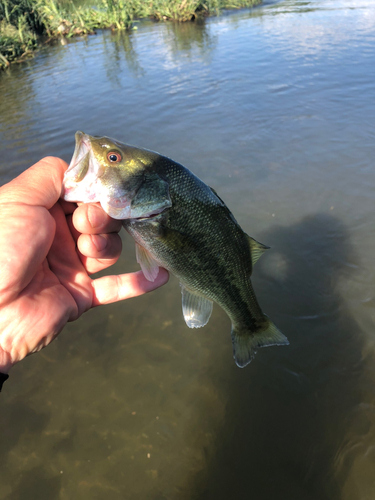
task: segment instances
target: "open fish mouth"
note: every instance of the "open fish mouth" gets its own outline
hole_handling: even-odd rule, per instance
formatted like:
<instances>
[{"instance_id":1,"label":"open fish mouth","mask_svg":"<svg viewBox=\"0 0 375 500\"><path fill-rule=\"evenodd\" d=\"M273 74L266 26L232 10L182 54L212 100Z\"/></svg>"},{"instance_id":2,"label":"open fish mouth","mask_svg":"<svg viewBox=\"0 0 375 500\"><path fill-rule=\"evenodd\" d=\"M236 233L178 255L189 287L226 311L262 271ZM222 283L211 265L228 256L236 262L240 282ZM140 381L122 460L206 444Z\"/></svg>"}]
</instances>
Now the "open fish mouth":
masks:
<instances>
[{"instance_id":1,"label":"open fish mouth","mask_svg":"<svg viewBox=\"0 0 375 500\"><path fill-rule=\"evenodd\" d=\"M93 202L99 201L97 194L97 189L93 189L94 184L96 184L97 177L96 173L95 162L91 154L91 142L89 136L78 130L75 135L76 144L72 159L68 168L64 176L63 187L61 196L64 200L74 202L78 201Z\"/></svg>"},{"instance_id":2,"label":"open fish mouth","mask_svg":"<svg viewBox=\"0 0 375 500\"><path fill-rule=\"evenodd\" d=\"M150 172L146 175L143 171L138 173L140 161L123 161L124 155L119 146L107 137L98 137L90 136L78 131L75 135L75 149L69 166L64 176L62 194L63 199L70 202L92 203L99 202L106 213L112 217L119 220L128 219L143 220L155 218L165 209L171 206L168 183L155 173Z\"/></svg>"},{"instance_id":3,"label":"open fish mouth","mask_svg":"<svg viewBox=\"0 0 375 500\"><path fill-rule=\"evenodd\" d=\"M75 139L76 143L74 153L68 168L65 174L66 179L65 182L65 187L71 183L75 183L79 182L84 178L87 173L89 164L89 153L91 148L90 139L83 132L77 131L75 135Z\"/></svg>"}]
</instances>

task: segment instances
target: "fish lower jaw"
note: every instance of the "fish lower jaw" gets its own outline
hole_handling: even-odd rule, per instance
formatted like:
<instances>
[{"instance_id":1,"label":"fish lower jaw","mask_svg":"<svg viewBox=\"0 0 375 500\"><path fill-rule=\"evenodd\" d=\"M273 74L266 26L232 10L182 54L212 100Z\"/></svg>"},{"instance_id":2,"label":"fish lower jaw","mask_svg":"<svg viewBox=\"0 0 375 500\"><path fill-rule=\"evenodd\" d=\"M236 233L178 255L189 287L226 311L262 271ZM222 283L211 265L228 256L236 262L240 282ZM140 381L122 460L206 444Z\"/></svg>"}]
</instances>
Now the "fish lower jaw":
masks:
<instances>
[{"instance_id":1,"label":"fish lower jaw","mask_svg":"<svg viewBox=\"0 0 375 500\"><path fill-rule=\"evenodd\" d=\"M68 183L64 183L62 191L61 198L69 202L73 202L92 203L99 202L100 200L96 193L91 191L86 187L81 186L73 183L70 187Z\"/></svg>"}]
</instances>

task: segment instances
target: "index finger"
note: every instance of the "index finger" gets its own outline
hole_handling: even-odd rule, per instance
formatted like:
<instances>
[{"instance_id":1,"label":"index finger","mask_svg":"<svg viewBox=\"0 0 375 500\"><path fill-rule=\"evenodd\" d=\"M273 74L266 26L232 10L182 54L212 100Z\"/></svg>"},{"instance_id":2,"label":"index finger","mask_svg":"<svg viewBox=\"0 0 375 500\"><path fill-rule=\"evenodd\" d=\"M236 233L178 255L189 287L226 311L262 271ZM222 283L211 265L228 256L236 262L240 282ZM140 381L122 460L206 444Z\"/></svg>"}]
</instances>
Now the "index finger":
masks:
<instances>
[{"instance_id":1,"label":"index finger","mask_svg":"<svg viewBox=\"0 0 375 500\"><path fill-rule=\"evenodd\" d=\"M120 220L116 220L110 217L102 208L99 204L82 204L74 211L73 218L73 225L80 233L91 234L96 234L118 232L121 230L122 224Z\"/></svg>"},{"instance_id":2,"label":"index finger","mask_svg":"<svg viewBox=\"0 0 375 500\"><path fill-rule=\"evenodd\" d=\"M92 307L116 302L138 296L154 290L167 283L169 276L168 271L163 268L159 268L159 273L153 282L146 279L142 271L119 275L104 276L91 281L93 292Z\"/></svg>"},{"instance_id":3,"label":"index finger","mask_svg":"<svg viewBox=\"0 0 375 500\"><path fill-rule=\"evenodd\" d=\"M60 197L64 173L68 166L66 162L59 158L55 157L46 157L38 162L7 184L0 188L1 201L4 203L10 202L15 203L20 203L35 206L41 206L50 209L57 201Z\"/></svg>"}]
</instances>

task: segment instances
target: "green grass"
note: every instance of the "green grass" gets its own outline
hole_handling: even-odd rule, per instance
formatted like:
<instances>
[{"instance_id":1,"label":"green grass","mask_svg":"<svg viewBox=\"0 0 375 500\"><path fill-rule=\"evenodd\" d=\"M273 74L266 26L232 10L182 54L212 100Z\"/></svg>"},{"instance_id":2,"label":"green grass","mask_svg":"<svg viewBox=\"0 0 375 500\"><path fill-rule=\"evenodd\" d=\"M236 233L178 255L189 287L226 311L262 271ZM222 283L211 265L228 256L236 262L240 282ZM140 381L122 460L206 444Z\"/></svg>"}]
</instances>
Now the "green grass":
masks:
<instances>
[{"instance_id":1,"label":"green grass","mask_svg":"<svg viewBox=\"0 0 375 500\"><path fill-rule=\"evenodd\" d=\"M18 26L16 27L5 20L0 21L0 68L5 68L9 66L11 62L19 61L31 55L37 46L37 38L30 30L27 25L23 16L18 17Z\"/></svg>"},{"instance_id":2,"label":"green grass","mask_svg":"<svg viewBox=\"0 0 375 500\"><path fill-rule=\"evenodd\" d=\"M217 15L224 9L235 9L254 6L255 5L261 3L261 0L150 0L147 6L147 11L143 17L151 17L160 20L171 20L181 22L194 20L198 17L213 15Z\"/></svg>"},{"instance_id":3,"label":"green grass","mask_svg":"<svg viewBox=\"0 0 375 500\"><path fill-rule=\"evenodd\" d=\"M135 7L136 3L131 0L101 0L99 7L99 12L101 12L102 18L100 27L116 29L127 29L132 27L133 21L137 14Z\"/></svg>"},{"instance_id":4,"label":"green grass","mask_svg":"<svg viewBox=\"0 0 375 500\"><path fill-rule=\"evenodd\" d=\"M82 5L78 6L71 0L0 0L0 68L6 68L12 62L21 60L31 55L38 45L38 37L43 34L51 38L68 37L92 33L97 29L110 28L116 30L131 29L136 19L151 18L158 20L168 20L181 22L194 20L198 17L219 14L222 9L235 9L253 6L262 0L93 0L93 6Z\"/></svg>"}]
</instances>

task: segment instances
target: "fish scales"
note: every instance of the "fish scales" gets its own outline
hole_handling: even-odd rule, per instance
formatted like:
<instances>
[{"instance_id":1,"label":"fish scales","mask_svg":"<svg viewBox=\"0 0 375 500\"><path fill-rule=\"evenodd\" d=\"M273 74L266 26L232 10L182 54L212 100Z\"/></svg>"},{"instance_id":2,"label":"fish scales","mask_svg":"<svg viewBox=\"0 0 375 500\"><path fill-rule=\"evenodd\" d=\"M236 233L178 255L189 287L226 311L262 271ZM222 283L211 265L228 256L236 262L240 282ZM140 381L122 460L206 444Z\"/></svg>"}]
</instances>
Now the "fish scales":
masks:
<instances>
[{"instance_id":1,"label":"fish scales","mask_svg":"<svg viewBox=\"0 0 375 500\"><path fill-rule=\"evenodd\" d=\"M182 289L183 314L188 327L202 327L208 322L214 301L225 310L232 322L232 339L234 359L239 367L247 366L259 347L288 344L286 338L261 310L255 295L250 278L253 265L267 247L245 234L226 205L214 191L185 167L170 159L156 153L126 145L105 137L97 138L76 132L76 149L65 177L63 197L69 201L99 201L108 214L117 219L122 219L123 226L136 242L137 258L147 279L154 280L160 267L166 268L179 279Z\"/></svg>"},{"instance_id":2,"label":"fish scales","mask_svg":"<svg viewBox=\"0 0 375 500\"><path fill-rule=\"evenodd\" d=\"M258 318L264 319L249 280L252 270L250 250L247 238L227 208L208 186L181 165L171 162L164 162L159 167L155 161L153 168L168 177L172 207L151 220L124 220L123 224L125 228L139 244L151 251L161 266L166 267L189 288L217 302L227 313L234 322L246 321L250 328L255 328ZM207 239L207 229L214 234L214 238Z\"/></svg>"}]
</instances>

